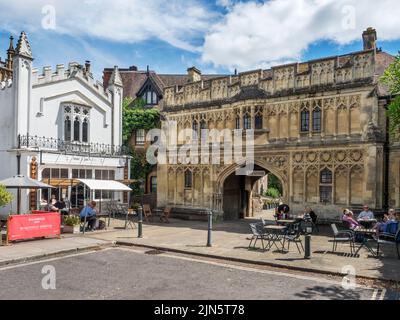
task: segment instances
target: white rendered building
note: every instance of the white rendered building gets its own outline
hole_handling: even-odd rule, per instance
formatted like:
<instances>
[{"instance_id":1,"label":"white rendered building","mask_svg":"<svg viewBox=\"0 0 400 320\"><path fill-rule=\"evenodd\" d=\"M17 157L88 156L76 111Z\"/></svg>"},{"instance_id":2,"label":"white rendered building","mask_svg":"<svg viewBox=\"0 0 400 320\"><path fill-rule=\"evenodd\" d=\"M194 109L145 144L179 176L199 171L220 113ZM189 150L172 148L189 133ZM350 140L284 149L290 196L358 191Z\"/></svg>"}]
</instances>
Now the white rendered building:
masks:
<instances>
[{"instance_id":1,"label":"white rendered building","mask_svg":"<svg viewBox=\"0 0 400 320\"><path fill-rule=\"evenodd\" d=\"M118 68L115 67L107 89L99 82L95 82L91 73L89 61L83 66L71 62L67 68L58 64L55 71L46 66L41 74L33 66L33 56L26 34L22 32L17 45L13 59L13 78L0 83L0 180L19 174L26 175L59 188L53 190L57 197L70 199L72 206L83 205L83 189L77 185L79 179L115 180L120 181L127 180L130 175L130 164L122 145L122 110L123 88ZM21 213L37 208L40 200L47 197L47 191L37 192L23 191ZM101 194L94 193L90 196L96 200L113 198L127 202L128 194L112 194L106 192ZM11 206L1 209L3 214L16 210L16 199Z\"/></svg>"}]
</instances>

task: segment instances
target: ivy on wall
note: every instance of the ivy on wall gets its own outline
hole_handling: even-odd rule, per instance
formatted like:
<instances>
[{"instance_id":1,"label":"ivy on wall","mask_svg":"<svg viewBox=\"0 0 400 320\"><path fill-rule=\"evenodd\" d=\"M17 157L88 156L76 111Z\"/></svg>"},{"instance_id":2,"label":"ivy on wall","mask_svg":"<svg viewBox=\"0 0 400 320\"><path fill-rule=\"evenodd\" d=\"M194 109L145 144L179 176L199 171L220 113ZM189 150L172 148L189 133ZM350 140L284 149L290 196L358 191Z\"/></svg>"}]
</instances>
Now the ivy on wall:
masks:
<instances>
[{"instance_id":1,"label":"ivy on wall","mask_svg":"<svg viewBox=\"0 0 400 320\"><path fill-rule=\"evenodd\" d=\"M145 108L145 104L142 99L138 99L134 100L130 97L126 97L123 102L123 140L125 144L129 141L134 131L138 129L143 129L148 130L159 127L160 121L160 113L158 109L152 108Z\"/></svg>"},{"instance_id":2,"label":"ivy on wall","mask_svg":"<svg viewBox=\"0 0 400 320\"><path fill-rule=\"evenodd\" d=\"M160 114L158 109L151 108L145 108L145 102L141 99L134 100L129 97L124 99L123 104L123 140L125 145L129 144L130 139L135 130L142 129L149 130L160 126ZM133 189L133 195L138 196L143 194L144 190L144 184L148 175L149 175L153 168L153 166L148 163L146 159L146 154L138 152L133 148L130 148L131 152L130 156L132 157L131 162L131 179L136 180L136 182L132 183L130 187Z\"/></svg>"}]
</instances>

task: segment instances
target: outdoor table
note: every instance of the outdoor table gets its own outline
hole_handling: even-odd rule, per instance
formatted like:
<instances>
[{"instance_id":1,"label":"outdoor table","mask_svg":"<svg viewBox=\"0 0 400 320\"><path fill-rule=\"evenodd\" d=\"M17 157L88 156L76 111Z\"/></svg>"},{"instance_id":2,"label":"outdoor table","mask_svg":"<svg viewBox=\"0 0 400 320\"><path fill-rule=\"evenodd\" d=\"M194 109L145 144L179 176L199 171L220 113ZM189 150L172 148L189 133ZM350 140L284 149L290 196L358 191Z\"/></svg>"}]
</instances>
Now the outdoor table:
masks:
<instances>
[{"instance_id":1,"label":"outdoor table","mask_svg":"<svg viewBox=\"0 0 400 320\"><path fill-rule=\"evenodd\" d=\"M280 225L284 225L293 224L297 221L295 220L283 219L285 220L279 220L276 222Z\"/></svg>"},{"instance_id":2,"label":"outdoor table","mask_svg":"<svg viewBox=\"0 0 400 320\"><path fill-rule=\"evenodd\" d=\"M284 241L285 232L288 228L286 226L272 225L263 226L266 233L268 243L266 247L266 251L268 251L272 248L273 244L278 250L279 251L284 251ZM278 247L277 242L281 245L281 248Z\"/></svg>"},{"instance_id":3,"label":"outdoor table","mask_svg":"<svg viewBox=\"0 0 400 320\"><path fill-rule=\"evenodd\" d=\"M361 244L355 253L356 256L362 248L365 247L372 255L376 257L378 255L377 254L370 245L369 243L372 241L376 241L373 237L375 234L376 236L376 230L372 229L368 229L360 227L354 230L355 234L358 234L363 235L363 240Z\"/></svg>"}]
</instances>

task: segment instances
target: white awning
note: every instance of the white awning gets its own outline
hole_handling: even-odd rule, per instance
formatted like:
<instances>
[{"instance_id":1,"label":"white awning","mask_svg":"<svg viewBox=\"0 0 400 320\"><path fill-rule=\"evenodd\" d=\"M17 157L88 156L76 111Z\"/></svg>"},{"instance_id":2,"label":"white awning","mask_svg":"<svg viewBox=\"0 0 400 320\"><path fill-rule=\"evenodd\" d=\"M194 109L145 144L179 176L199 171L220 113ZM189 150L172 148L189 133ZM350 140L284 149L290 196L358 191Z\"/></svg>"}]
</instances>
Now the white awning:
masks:
<instances>
[{"instance_id":1,"label":"white awning","mask_svg":"<svg viewBox=\"0 0 400 320\"><path fill-rule=\"evenodd\" d=\"M77 179L81 182L86 185L89 189L93 190L106 191L131 191L132 189L125 185L117 181L109 180L104 180L84 179Z\"/></svg>"}]
</instances>

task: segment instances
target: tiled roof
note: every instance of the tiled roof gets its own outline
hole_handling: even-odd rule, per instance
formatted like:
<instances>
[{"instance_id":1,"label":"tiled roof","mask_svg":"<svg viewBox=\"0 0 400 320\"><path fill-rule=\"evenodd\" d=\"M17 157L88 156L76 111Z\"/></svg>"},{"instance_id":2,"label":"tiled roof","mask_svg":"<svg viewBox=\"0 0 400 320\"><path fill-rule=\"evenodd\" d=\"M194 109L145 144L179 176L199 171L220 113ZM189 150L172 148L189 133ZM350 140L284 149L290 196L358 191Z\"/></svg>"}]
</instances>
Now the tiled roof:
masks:
<instances>
[{"instance_id":1,"label":"tiled roof","mask_svg":"<svg viewBox=\"0 0 400 320\"><path fill-rule=\"evenodd\" d=\"M146 81L148 76L146 71L137 71L133 70L119 69L124 87L124 96L127 97L127 96L131 97L136 98L136 95L140 90ZM159 87L161 92L162 92L165 87L174 86L174 85L181 86L190 82L188 74L158 74L154 71L150 71L149 75L152 79ZM103 82L106 88L112 73L112 69L105 69L103 75ZM215 78L223 76L221 75L202 75L202 80L206 81Z\"/></svg>"}]
</instances>

